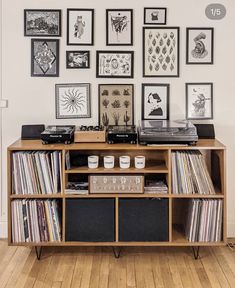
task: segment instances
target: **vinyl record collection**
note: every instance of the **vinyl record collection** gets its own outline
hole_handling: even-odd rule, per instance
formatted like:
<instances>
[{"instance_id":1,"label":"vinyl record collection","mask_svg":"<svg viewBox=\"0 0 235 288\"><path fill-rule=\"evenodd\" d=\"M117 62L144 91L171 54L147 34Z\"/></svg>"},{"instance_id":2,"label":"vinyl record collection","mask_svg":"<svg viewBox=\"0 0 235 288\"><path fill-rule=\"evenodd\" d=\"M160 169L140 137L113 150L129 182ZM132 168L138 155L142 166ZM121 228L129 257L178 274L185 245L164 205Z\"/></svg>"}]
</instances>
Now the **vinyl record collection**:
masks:
<instances>
[{"instance_id":1,"label":"vinyl record collection","mask_svg":"<svg viewBox=\"0 0 235 288\"><path fill-rule=\"evenodd\" d=\"M53 194L61 192L61 152L57 151L50 152L42 151L24 151L22 152L17 152L13 153L12 161L13 177L13 190L14 194Z\"/></svg>"},{"instance_id":2,"label":"vinyl record collection","mask_svg":"<svg viewBox=\"0 0 235 288\"><path fill-rule=\"evenodd\" d=\"M215 200L215 199L208 200L210 199L191 199L190 202L187 222L186 227L186 238L191 242L209 242L211 241L218 242L222 240L222 233L223 203L222 199Z\"/></svg>"},{"instance_id":3,"label":"vinyl record collection","mask_svg":"<svg viewBox=\"0 0 235 288\"><path fill-rule=\"evenodd\" d=\"M48 242L61 241L61 224L59 206L57 200L15 200L11 202L12 228L12 243L23 242Z\"/></svg>"},{"instance_id":4,"label":"vinyl record collection","mask_svg":"<svg viewBox=\"0 0 235 288\"><path fill-rule=\"evenodd\" d=\"M194 150L196 151L177 151L172 153L172 188L173 194L216 194L210 175L208 171L204 157L200 151Z\"/></svg>"}]
</instances>

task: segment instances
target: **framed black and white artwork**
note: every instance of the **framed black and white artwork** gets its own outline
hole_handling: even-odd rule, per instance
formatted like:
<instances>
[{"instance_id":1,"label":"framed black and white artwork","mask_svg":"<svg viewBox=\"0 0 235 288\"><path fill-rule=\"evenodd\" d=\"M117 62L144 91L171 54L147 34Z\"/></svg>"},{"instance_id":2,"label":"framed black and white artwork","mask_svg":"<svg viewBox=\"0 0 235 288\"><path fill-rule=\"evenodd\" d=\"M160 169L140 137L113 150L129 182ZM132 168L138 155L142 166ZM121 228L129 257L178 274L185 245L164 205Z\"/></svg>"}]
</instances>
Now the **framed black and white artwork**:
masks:
<instances>
[{"instance_id":1,"label":"framed black and white artwork","mask_svg":"<svg viewBox=\"0 0 235 288\"><path fill-rule=\"evenodd\" d=\"M113 45L117 46L120 45L133 45L133 10L131 9L107 9L106 12L106 45L112 46Z\"/></svg>"},{"instance_id":2,"label":"framed black and white artwork","mask_svg":"<svg viewBox=\"0 0 235 288\"><path fill-rule=\"evenodd\" d=\"M147 84L142 84L142 120L168 120L169 118L169 84L155 84L149 83Z\"/></svg>"},{"instance_id":3,"label":"framed black and white artwork","mask_svg":"<svg viewBox=\"0 0 235 288\"><path fill-rule=\"evenodd\" d=\"M153 25L166 25L167 13L167 8L153 8L148 7L144 8L144 24Z\"/></svg>"},{"instance_id":4,"label":"framed black and white artwork","mask_svg":"<svg viewBox=\"0 0 235 288\"><path fill-rule=\"evenodd\" d=\"M213 64L214 60L214 28L187 28L186 31L186 64Z\"/></svg>"},{"instance_id":5,"label":"framed black and white artwork","mask_svg":"<svg viewBox=\"0 0 235 288\"><path fill-rule=\"evenodd\" d=\"M179 31L180 31L179 27L144 27L143 30L143 77L179 77Z\"/></svg>"},{"instance_id":6,"label":"framed black and white artwork","mask_svg":"<svg viewBox=\"0 0 235 288\"><path fill-rule=\"evenodd\" d=\"M24 12L24 36L44 37L47 36L53 37L57 37L61 36L61 10L37 9L25 9Z\"/></svg>"},{"instance_id":7,"label":"framed black and white artwork","mask_svg":"<svg viewBox=\"0 0 235 288\"><path fill-rule=\"evenodd\" d=\"M76 84L55 84L56 115L56 119L65 119L86 118L91 118L91 113L90 90L90 83L78 83Z\"/></svg>"},{"instance_id":8,"label":"framed black and white artwork","mask_svg":"<svg viewBox=\"0 0 235 288\"><path fill-rule=\"evenodd\" d=\"M57 39L32 39L31 42L31 76L40 77L58 77L59 75L59 40Z\"/></svg>"},{"instance_id":9,"label":"framed black and white artwork","mask_svg":"<svg viewBox=\"0 0 235 288\"><path fill-rule=\"evenodd\" d=\"M134 52L132 51L97 51L96 54L96 70L97 68L96 76L99 78L133 78L134 66Z\"/></svg>"},{"instance_id":10,"label":"framed black and white artwork","mask_svg":"<svg viewBox=\"0 0 235 288\"><path fill-rule=\"evenodd\" d=\"M66 65L67 69L85 69L90 68L90 51L82 51L78 50L80 51L66 51Z\"/></svg>"},{"instance_id":11,"label":"framed black and white artwork","mask_svg":"<svg viewBox=\"0 0 235 288\"><path fill-rule=\"evenodd\" d=\"M67 9L67 45L93 45L94 43L94 9Z\"/></svg>"},{"instance_id":12,"label":"framed black and white artwork","mask_svg":"<svg viewBox=\"0 0 235 288\"><path fill-rule=\"evenodd\" d=\"M99 87L99 125L107 126L112 125L126 125L124 126L130 125L134 125L134 88L133 84L100 84Z\"/></svg>"},{"instance_id":13,"label":"framed black and white artwork","mask_svg":"<svg viewBox=\"0 0 235 288\"><path fill-rule=\"evenodd\" d=\"M189 119L213 119L213 83L186 83L186 118Z\"/></svg>"}]
</instances>

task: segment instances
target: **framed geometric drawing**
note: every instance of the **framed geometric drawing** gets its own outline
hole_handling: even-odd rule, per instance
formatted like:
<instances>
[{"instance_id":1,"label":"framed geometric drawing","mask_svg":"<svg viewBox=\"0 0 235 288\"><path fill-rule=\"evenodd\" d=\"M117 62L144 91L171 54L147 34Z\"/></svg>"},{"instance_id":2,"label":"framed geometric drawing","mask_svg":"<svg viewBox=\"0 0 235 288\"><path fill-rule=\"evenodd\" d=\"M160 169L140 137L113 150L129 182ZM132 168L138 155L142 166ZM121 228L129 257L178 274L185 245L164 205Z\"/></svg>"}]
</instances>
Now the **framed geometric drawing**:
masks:
<instances>
[{"instance_id":1,"label":"framed geometric drawing","mask_svg":"<svg viewBox=\"0 0 235 288\"><path fill-rule=\"evenodd\" d=\"M106 45L110 46L115 45L115 46L128 45L133 45L133 10L131 9L106 9Z\"/></svg>"},{"instance_id":2,"label":"framed geometric drawing","mask_svg":"<svg viewBox=\"0 0 235 288\"><path fill-rule=\"evenodd\" d=\"M90 118L91 116L90 90L90 83L79 83L75 84L55 84L56 110L56 119L65 119L86 118Z\"/></svg>"},{"instance_id":3,"label":"framed geometric drawing","mask_svg":"<svg viewBox=\"0 0 235 288\"><path fill-rule=\"evenodd\" d=\"M112 51L108 50L110 51L97 51L96 54L96 70L97 68L96 77L99 78L133 78L134 64L134 52L132 51Z\"/></svg>"},{"instance_id":4,"label":"framed geometric drawing","mask_svg":"<svg viewBox=\"0 0 235 288\"><path fill-rule=\"evenodd\" d=\"M186 119L213 119L213 83L186 83Z\"/></svg>"},{"instance_id":5,"label":"framed geometric drawing","mask_svg":"<svg viewBox=\"0 0 235 288\"><path fill-rule=\"evenodd\" d=\"M134 125L134 88L133 84L100 84L99 87L99 124L104 126L113 125Z\"/></svg>"},{"instance_id":6,"label":"framed geometric drawing","mask_svg":"<svg viewBox=\"0 0 235 288\"><path fill-rule=\"evenodd\" d=\"M59 75L59 40L57 39L32 39L31 42L31 76L38 77L58 77Z\"/></svg>"},{"instance_id":7,"label":"framed geometric drawing","mask_svg":"<svg viewBox=\"0 0 235 288\"><path fill-rule=\"evenodd\" d=\"M41 9L25 9L24 12L24 36L32 36L43 37L47 36L54 37L60 37L61 35L61 10Z\"/></svg>"},{"instance_id":8,"label":"framed geometric drawing","mask_svg":"<svg viewBox=\"0 0 235 288\"><path fill-rule=\"evenodd\" d=\"M168 120L169 118L169 84L142 84L142 120Z\"/></svg>"},{"instance_id":9,"label":"framed geometric drawing","mask_svg":"<svg viewBox=\"0 0 235 288\"><path fill-rule=\"evenodd\" d=\"M179 27L144 27L143 30L143 77L179 77L179 31Z\"/></svg>"},{"instance_id":10,"label":"framed geometric drawing","mask_svg":"<svg viewBox=\"0 0 235 288\"><path fill-rule=\"evenodd\" d=\"M214 28L187 28L186 31L186 64L213 64L214 59Z\"/></svg>"},{"instance_id":11,"label":"framed geometric drawing","mask_svg":"<svg viewBox=\"0 0 235 288\"><path fill-rule=\"evenodd\" d=\"M78 50L80 51L66 51L66 68L69 69L83 69L90 68L90 51L82 51Z\"/></svg>"},{"instance_id":12,"label":"framed geometric drawing","mask_svg":"<svg viewBox=\"0 0 235 288\"><path fill-rule=\"evenodd\" d=\"M67 45L93 45L94 39L94 9L67 9Z\"/></svg>"},{"instance_id":13,"label":"framed geometric drawing","mask_svg":"<svg viewBox=\"0 0 235 288\"><path fill-rule=\"evenodd\" d=\"M151 8L147 7L145 8L144 9L144 24L153 25L166 25L167 11L167 9L165 8Z\"/></svg>"}]
</instances>

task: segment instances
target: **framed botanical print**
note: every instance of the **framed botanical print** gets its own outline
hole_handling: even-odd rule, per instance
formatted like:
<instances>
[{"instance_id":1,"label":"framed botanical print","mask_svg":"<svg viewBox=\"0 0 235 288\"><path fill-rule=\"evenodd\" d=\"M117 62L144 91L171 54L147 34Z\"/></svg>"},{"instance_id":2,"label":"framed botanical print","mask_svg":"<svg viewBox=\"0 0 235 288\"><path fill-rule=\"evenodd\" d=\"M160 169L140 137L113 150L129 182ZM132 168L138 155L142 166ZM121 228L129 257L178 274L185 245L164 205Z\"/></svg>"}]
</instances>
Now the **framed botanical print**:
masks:
<instances>
[{"instance_id":1,"label":"framed botanical print","mask_svg":"<svg viewBox=\"0 0 235 288\"><path fill-rule=\"evenodd\" d=\"M94 43L94 9L67 9L67 45L93 45Z\"/></svg>"},{"instance_id":2,"label":"framed botanical print","mask_svg":"<svg viewBox=\"0 0 235 288\"><path fill-rule=\"evenodd\" d=\"M110 46L115 45L115 46L122 45L133 45L133 10L131 9L107 9L106 12L106 45Z\"/></svg>"},{"instance_id":3,"label":"framed botanical print","mask_svg":"<svg viewBox=\"0 0 235 288\"><path fill-rule=\"evenodd\" d=\"M114 125L118 126L119 125L134 125L134 88L133 84L99 84L99 124L105 126Z\"/></svg>"},{"instance_id":4,"label":"framed botanical print","mask_svg":"<svg viewBox=\"0 0 235 288\"><path fill-rule=\"evenodd\" d=\"M47 36L53 37L57 37L61 36L61 10L43 9L25 9L24 12L24 36L44 37Z\"/></svg>"},{"instance_id":5,"label":"framed botanical print","mask_svg":"<svg viewBox=\"0 0 235 288\"><path fill-rule=\"evenodd\" d=\"M31 76L36 77L58 77L59 75L59 40L57 39L32 39L31 42Z\"/></svg>"},{"instance_id":6,"label":"framed botanical print","mask_svg":"<svg viewBox=\"0 0 235 288\"><path fill-rule=\"evenodd\" d=\"M143 77L179 77L179 35L180 27L144 27L143 30Z\"/></svg>"},{"instance_id":7,"label":"framed botanical print","mask_svg":"<svg viewBox=\"0 0 235 288\"><path fill-rule=\"evenodd\" d=\"M187 45L186 50L186 64L213 64L214 52L214 28L187 28L186 31L186 41Z\"/></svg>"},{"instance_id":8,"label":"framed botanical print","mask_svg":"<svg viewBox=\"0 0 235 288\"><path fill-rule=\"evenodd\" d=\"M90 90L90 83L78 83L76 84L56 84L55 87L56 112L56 119L65 119L86 118L91 118L91 113Z\"/></svg>"},{"instance_id":9,"label":"framed botanical print","mask_svg":"<svg viewBox=\"0 0 235 288\"><path fill-rule=\"evenodd\" d=\"M144 8L144 24L153 25L165 25L166 23L167 13L167 9L165 8L151 8L148 7Z\"/></svg>"},{"instance_id":10,"label":"framed botanical print","mask_svg":"<svg viewBox=\"0 0 235 288\"><path fill-rule=\"evenodd\" d=\"M169 118L169 84L152 84L147 83L149 84L142 84L142 120L168 120Z\"/></svg>"},{"instance_id":11,"label":"framed botanical print","mask_svg":"<svg viewBox=\"0 0 235 288\"><path fill-rule=\"evenodd\" d=\"M66 68L69 69L85 69L90 68L90 51L82 51L78 50L80 51L66 51Z\"/></svg>"},{"instance_id":12,"label":"framed botanical print","mask_svg":"<svg viewBox=\"0 0 235 288\"><path fill-rule=\"evenodd\" d=\"M186 83L186 118L189 119L213 119L213 83Z\"/></svg>"},{"instance_id":13,"label":"framed botanical print","mask_svg":"<svg viewBox=\"0 0 235 288\"><path fill-rule=\"evenodd\" d=\"M97 78L133 78L134 64L134 52L132 51L97 51L96 56L96 68L97 70L96 74Z\"/></svg>"}]
</instances>

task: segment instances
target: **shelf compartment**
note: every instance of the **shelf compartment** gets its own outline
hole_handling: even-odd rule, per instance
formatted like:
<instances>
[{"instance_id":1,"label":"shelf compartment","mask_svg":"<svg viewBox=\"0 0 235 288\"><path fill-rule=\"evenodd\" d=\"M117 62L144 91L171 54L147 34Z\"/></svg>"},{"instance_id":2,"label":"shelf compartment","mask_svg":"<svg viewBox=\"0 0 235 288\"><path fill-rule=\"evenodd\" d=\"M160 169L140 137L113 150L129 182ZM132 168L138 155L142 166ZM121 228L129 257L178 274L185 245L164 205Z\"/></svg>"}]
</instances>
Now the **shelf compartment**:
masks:
<instances>
[{"instance_id":1,"label":"shelf compartment","mask_svg":"<svg viewBox=\"0 0 235 288\"><path fill-rule=\"evenodd\" d=\"M147 198L143 199L133 198L135 199L128 199L121 198L119 201L119 241L129 242L163 242L169 240L169 223L168 219L169 203L168 199Z\"/></svg>"},{"instance_id":2,"label":"shelf compartment","mask_svg":"<svg viewBox=\"0 0 235 288\"><path fill-rule=\"evenodd\" d=\"M98 199L66 199L65 215L65 240L68 241L95 242L110 242L115 241L115 199L105 199L102 198Z\"/></svg>"}]
</instances>

